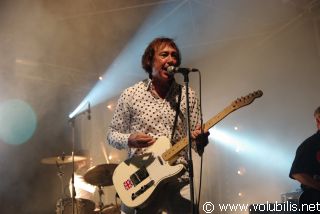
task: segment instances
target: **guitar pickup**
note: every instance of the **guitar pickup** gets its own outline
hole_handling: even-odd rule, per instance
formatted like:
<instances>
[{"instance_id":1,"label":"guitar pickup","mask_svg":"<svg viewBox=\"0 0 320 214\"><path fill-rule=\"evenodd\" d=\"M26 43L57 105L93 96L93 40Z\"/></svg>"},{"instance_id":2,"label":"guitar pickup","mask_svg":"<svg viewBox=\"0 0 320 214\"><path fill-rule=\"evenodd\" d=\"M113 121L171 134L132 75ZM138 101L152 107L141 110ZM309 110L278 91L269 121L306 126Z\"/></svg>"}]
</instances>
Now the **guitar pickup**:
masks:
<instances>
[{"instance_id":1,"label":"guitar pickup","mask_svg":"<svg viewBox=\"0 0 320 214\"><path fill-rule=\"evenodd\" d=\"M131 199L134 200L140 195L142 194L153 185L154 185L154 181L152 180L145 185L140 188L137 192L133 193L132 194Z\"/></svg>"},{"instance_id":2,"label":"guitar pickup","mask_svg":"<svg viewBox=\"0 0 320 214\"><path fill-rule=\"evenodd\" d=\"M130 178L132 182L134 185L135 186L136 186L149 176L149 174L146 168L144 167L143 167L130 176Z\"/></svg>"}]
</instances>

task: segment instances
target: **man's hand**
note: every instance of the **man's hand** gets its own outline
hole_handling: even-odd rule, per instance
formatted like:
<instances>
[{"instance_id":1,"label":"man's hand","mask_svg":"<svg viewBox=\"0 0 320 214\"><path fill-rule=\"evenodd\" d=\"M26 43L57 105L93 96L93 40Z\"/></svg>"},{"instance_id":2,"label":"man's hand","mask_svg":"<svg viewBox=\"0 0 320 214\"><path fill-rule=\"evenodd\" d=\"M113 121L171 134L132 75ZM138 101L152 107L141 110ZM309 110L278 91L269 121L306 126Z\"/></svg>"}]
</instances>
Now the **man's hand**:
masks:
<instances>
[{"instance_id":1,"label":"man's hand","mask_svg":"<svg viewBox=\"0 0 320 214\"><path fill-rule=\"evenodd\" d=\"M195 130L191 133L192 138L195 139L196 143L197 151L200 156L203 154L204 150L204 149L207 145L209 141L208 140L208 136L211 134L208 132L203 132L205 133L201 134L201 126L199 125L197 125Z\"/></svg>"},{"instance_id":2,"label":"man's hand","mask_svg":"<svg viewBox=\"0 0 320 214\"><path fill-rule=\"evenodd\" d=\"M148 135L143 133L134 133L130 135L128 141L128 146L131 148L142 148L150 146L156 141L155 139Z\"/></svg>"}]
</instances>

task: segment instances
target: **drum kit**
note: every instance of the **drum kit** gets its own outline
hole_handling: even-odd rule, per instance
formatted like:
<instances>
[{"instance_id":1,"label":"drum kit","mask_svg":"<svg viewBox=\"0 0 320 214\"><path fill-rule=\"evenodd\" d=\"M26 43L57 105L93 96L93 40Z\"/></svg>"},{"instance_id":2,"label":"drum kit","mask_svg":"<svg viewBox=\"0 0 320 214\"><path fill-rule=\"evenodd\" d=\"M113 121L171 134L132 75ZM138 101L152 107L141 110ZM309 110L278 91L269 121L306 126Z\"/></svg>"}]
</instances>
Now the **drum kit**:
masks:
<instances>
[{"instance_id":1,"label":"drum kit","mask_svg":"<svg viewBox=\"0 0 320 214\"><path fill-rule=\"evenodd\" d=\"M117 164L101 164L90 168L84 173L83 178L85 182L94 186L98 188L99 197L99 201L97 205L91 200L86 199L82 198L75 198L75 196L73 201L71 197L66 197L64 192L63 175L62 166L67 165L65 164L75 163L86 160L86 157L80 156L71 156L61 155L63 156L51 157L42 159L41 163L45 164L56 165L58 169L58 175L61 182L61 186L62 196L57 202L56 207L56 214L119 214L120 210L116 200L115 199L116 205L112 204L104 205L102 201L102 194L104 196L103 187L112 186L113 184L112 180L112 176Z\"/></svg>"}]
</instances>

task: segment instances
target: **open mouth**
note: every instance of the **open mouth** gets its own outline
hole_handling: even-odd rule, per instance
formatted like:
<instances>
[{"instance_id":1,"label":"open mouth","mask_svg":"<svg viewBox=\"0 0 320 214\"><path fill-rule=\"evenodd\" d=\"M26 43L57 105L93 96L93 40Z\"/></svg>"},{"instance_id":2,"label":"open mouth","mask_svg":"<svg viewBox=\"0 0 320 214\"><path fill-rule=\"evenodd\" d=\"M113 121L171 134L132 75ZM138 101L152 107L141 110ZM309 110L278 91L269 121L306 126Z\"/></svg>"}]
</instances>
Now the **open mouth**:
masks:
<instances>
[{"instance_id":1,"label":"open mouth","mask_svg":"<svg viewBox=\"0 0 320 214\"><path fill-rule=\"evenodd\" d=\"M172 76L172 74L171 73L166 70L168 69L163 69L164 73L168 76Z\"/></svg>"}]
</instances>

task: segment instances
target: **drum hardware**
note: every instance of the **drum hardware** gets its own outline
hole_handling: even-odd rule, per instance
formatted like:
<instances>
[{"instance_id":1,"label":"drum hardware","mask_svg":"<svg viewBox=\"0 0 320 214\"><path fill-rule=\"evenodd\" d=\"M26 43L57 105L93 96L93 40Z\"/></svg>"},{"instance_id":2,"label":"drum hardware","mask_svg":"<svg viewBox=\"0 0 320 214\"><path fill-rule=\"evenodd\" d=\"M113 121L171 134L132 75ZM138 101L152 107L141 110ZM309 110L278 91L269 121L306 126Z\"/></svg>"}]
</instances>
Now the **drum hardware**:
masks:
<instances>
[{"instance_id":1,"label":"drum hardware","mask_svg":"<svg viewBox=\"0 0 320 214\"><path fill-rule=\"evenodd\" d=\"M57 202L56 207L56 213L59 214L70 214L72 213L68 211L68 213L65 212L66 206L70 207L72 203L71 199L67 196L65 192L64 177L63 166L66 166L65 165L73 162L73 158L74 158L74 162L78 162L81 161L86 160L86 157L80 156L74 156L72 159L72 156L66 156L64 152L63 152L61 156L57 156L45 158L41 159L41 163L45 164L56 165L57 169L57 174L59 178L61 185L61 195ZM79 210L83 209L84 200L77 202L73 205ZM84 206L88 208L89 205ZM85 204L89 204L87 201ZM65 202L68 201L68 203Z\"/></svg>"},{"instance_id":2,"label":"drum hardware","mask_svg":"<svg viewBox=\"0 0 320 214\"><path fill-rule=\"evenodd\" d=\"M57 174L59 178L61 186L61 194L62 198L63 198L65 194L64 187L64 179L63 181L64 172L62 170L62 165L57 162L56 163L58 173Z\"/></svg>"},{"instance_id":3,"label":"drum hardware","mask_svg":"<svg viewBox=\"0 0 320 214\"><path fill-rule=\"evenodd\" d=\"M102 187L107 186L113 186L112 177L114 170L117 166L117 164L102 164L100 165L94 166L88 169L84 176L84 180L88 183L90 184L98 187L99 199L99 205L98 203L99 209L99 214L103 214L104 205L102 201L102 195L104 195L104 193Z\"/></svg>"},{"instance_id":4,"label":"drum hardware","mask_svg":"<svg viewBox=\"0 0 320 214\"><path fill-rule=\"evenodd\" d=\"M64 178L63 180L64 173L62 169L64 164L68 163L70 162L66 159L64 158L66 157L64 153L64 151L61 156L51 157L47 158L43 158L41 161L41 163L46 164L52 164L56 165L57 169L57 175L59 178L61 186L61 196L58 200L56 206L56 213L58 214L62 214L63 208L63 199L66 198L64 184Z\"/></svg>"},{"instance_id":5,"label":"drum hardware","mask_svg":"<svg viewBox=\"0 0 320 214\"><path fill-rule=\"evenodd\" d=\"M88 183L98 187L101 186L101 187L108 186L113 186L112 177L114 170L117 166L117 164L99 164L101 165L94 166L88 169L84 176L84 180Z\"/></svg>"},{"instance_id":6,"label":"drum hardware","mask_svg":"<svg viewBox=\"0 0 320 214\"><path fill-rule=\"evenodd\" d=\"M95 203L90 200L79 198L75 199L73 203L72 200L72 198L66 198L62 199L59 199L57 203L57 207L56 212L58 214L72 214L73 212L76 214L92 214L94 213ZM72 206L72 205L74 205L73 209Z\"/></svg>"},{"instance_id":7,"label":"drum hardware","mask_svg":"<svg viewBox=\"0 0 320 214\"><path fill-rule=\"evenodd\" d=\"M119 214L121 213L120 208L118 205L115 205L111 203L112 204L105 205L102 210L103 211L98 211L98 210L93 213L97 214Z\"/></svg>"},{"instance_id":8,"label":"drum hardware","mask_svg":"<svg viewBox=\"0 0 320 214\"><path fill-rule=\"evenodd\" d=\"M102 211L104 207L104 205L102 201L102 195L104 195L104 193L102 187L103 186L98 186L99 200L99 205L98 203L99 209L99 214L102 214Z\"/></svg>"},{"instance_id":9,"label":"drum hardware","mask_svg":"<svg viewBox=\"0 0 320 214\"><path fill-rule=\"evenodd\" d=\"M120 214L120 207L117 202L117 198L119 198L116 193L115 198L115 206L113 203L106 205L103 204L102 199L102 195L104 195L104 193L101 186L98 187L99 191L99 208L96 209L94 213L97 214Z\"/></svg>"},{"instance_id":10,"label":"drum hardware","mask_svg":"<svg viewBox=\"0 0 320 214\"><path fill-rule=\"evenodd\" d=\"M57 156L45 158L44 157L41 161L41 163L46 164L50 164L61 165L65 164L72 163L72 156L67 156L63 153L61 156ZM76 162L86 160L86 157L80 156L74 156L74 161Z\"/></svg>"},{"instance_id":11,"label":"drum hardware","mask_svg":"<svg viewBox=\"0 0 320 214\"><path fill-rule=\"evenodd\" d=\"M88 120L92 119L91 118L91 115L90 102L88 102L88 109L85 111L81 111L73 115L72 118L70 115L68 121L72 129L72 135L71 133L72 140L71 138L72 148L71 156L72 170L71 182L72 186L72 192L71 196L73 200L72 201L72 214L75 214L74 203L76 195L75 194L74 178L75 170L75 132L75 122L77 117L83 114L89 113L88 114Z\"/></svg>"}]
</instances>

